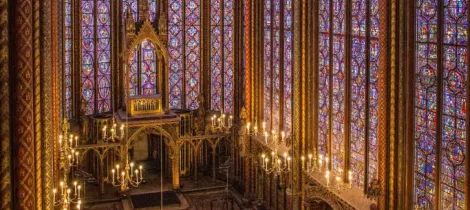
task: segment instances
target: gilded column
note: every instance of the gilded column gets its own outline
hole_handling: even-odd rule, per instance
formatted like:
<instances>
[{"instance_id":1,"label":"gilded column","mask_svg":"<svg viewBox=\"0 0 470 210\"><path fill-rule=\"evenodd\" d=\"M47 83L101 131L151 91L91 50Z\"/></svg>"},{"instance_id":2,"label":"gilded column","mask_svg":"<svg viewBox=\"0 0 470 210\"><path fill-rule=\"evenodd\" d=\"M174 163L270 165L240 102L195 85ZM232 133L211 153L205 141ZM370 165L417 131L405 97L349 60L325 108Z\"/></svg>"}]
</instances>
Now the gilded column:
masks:
<instances>
[{"instance_id":1,"label":"gilded column","mask_svg":"<svg viewBox=\"0 0 470 210\"><path fill-rule=\"evenodd\" d=\"M379 0L379 16L381 17L379 21L379 43L380 47L379 52L378 84L379 97L378 98L378 109L379 107L378 117L378 176L381 192L378 202L379 209L388 209L386 205L387 203L387 193L386 191L388 179L387 172L388 163L387 158L387 153L388 141L387 141L388 113L388 83L387 79L389 68L389 48L388 50L389 28L388 17L389 13L388 6L389 0Z\"/></svg>"},{"instance_id":2,"label":"gilded column","mask_svg":"<svg viewBox=\"0 0 470 210\"><path fill-rule=\"evenodd\" d=\"M294 0L294 21L293 40L294 44L293 63L293 110L293 146L294 150L293 159L296 160L300 160L301 152L301 117L302 101L301 90L302 86L301 85L302 58L301 51L302 53L301 30L301 20L302 0ZM302 185L301 176L301 168L300 161L293 161L293 193L298 193L301 189ZM296 210L301 208L301 201L298 196L294 196L292 201L293 205L293 209Z\"/></svg>"},{"instance_id":3,"label":"gilded column","mask_svg":"<svg viewBox=\"0 0 470 210\"><path fill-rule=\"evenodd\" d=\"M17 0L13 8L14 17L13 26L13 34L15 38L14 45L16 49L12 53L12 58L15 63L13 71L16 72L15 79L14 95L15 119L14 125L16 130L14 132L16 161L15 170L15 183L17 183L15 194L15 209L22 210L36 209L36 197L35 150L34 140L35 140L33 112L33 97L34 93L33 88L33 17L33 0Z\"/></svg>"},{"instance_id":4,"label":"gilded column","mask_svg":"<svg viewBox=\"0 0 470 210\"><path fill-rule=\"evenodd\" d=\"M7 210L12 209L12 197L11 174L12 170L11 153L11 143L10 112L10 82L9 67L8 32L8 0L0 0L0 101L5 102L0 104L0 127L0 140L1 144L0 149L0 209L4 209Z\"/></svg>"},{"instance_id":5,"label":"gilded column","mask_svg":"<svg viewBox=\"0 0 470 210\"><path fill-rule=\"evenodd\" d=\"M40 95L41 107L39 115L41 115L41 125L42 136L35 141L38 146L39 144L37 160L43 164L37 172L42 174L43 180L37 178L38 182L43 183L42 188L38 188L39 193L37 197L41 196L44 200L43 205L37 207L39 210L42 206L45 210L53 209L52 188L53 190L53 176L52 172L53 164L53 145L54 135L52 123L53 121L57 122L58 116L55 119L53 114L59 109L53 110L53 96L54 92L57 92L57 84L55 87L52 82L52 60L53 54L57 55L57 51L52 51L52 35L51 31L52 15L52 0L43 0L40 5L42 14L41 17L41 45L40 52L42 61L40 79L41 77L41 90ZM58 75L55 73L55 80L57 80ZM58 32L56 29L55 36Z\"/></svg>"},{"instance_id":6,"label":"gilded column","mask_svg":"<svg viewBox=\"0 0 470 210\"><path fill-rule=\"evenodd\" d=\"M42 46L41 39L41 1L33 0L33 54L34 58L33 63L33 90L34 94L33 97L33 101L34 137L34 153L35 163L35 182L36 186L35 190L36 198L36 209L42 209L42 172L41 174L42 166L42 147L40 139L42 138L43 131L42 128L42 119L43 117L41 112L43 104L41 102L41 64L42 66L41 51Z\"/></svg>"}]
</instances>

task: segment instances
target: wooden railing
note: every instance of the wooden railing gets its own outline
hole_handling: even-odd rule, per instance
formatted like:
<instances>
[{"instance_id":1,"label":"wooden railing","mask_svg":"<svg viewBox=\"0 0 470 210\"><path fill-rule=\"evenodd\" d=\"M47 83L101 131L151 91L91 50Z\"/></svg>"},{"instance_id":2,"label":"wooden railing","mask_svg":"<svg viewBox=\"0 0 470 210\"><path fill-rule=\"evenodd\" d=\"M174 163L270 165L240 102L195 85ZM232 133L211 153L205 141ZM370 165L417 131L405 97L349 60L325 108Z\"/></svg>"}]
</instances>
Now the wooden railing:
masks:
<instances>
[{"instance_id":1,"label":"wooden railing","mask_svg":"<svg viewBox=\"0 0 470 210\"><path fill-rule=\"evenodd\" d=\"M132 96L130 99L130 115L132 116L147 115L160 114L163 112L162 107L162 100L160 95L140 95L138 96Z\"/></svg>"}]
</instances>

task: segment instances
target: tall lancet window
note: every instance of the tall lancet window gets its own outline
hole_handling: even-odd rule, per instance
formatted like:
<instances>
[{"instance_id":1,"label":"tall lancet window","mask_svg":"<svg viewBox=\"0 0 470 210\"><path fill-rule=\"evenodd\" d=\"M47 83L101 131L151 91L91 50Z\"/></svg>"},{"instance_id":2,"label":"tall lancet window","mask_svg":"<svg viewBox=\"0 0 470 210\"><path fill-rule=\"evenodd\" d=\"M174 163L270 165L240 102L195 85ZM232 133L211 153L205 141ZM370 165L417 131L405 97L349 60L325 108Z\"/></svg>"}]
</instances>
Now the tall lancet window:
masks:
<instances>
[{"instance_id":1,"label":"tall lancet window","mask_svg":"<svg viewBox=\"0 0 470 210\"><path fill-rule=\"evenodd\" d=\"M353 181L357 186L364 187L373 179L377 178L377 106L378 98L377 79L378 57L378 0L319 0L318 45L318 85L317 102L318 112L317 150L320 155L329 158L332 170L341 174L350 170L353 175ZM349 138L349 156L346 157L346 138ZM351 8L351 17L347 20L346 8ZM350 42L351 48L347 49L346 42ZM346 117L350 118L349 125L346 124ZM350 40L347 40L346 34L351 34ZM345 157L351 160L347 166ZM344 109L349 105L349 111ZM345 87L349 83L349 88ZM350 130L345 130L348 126Z\"/></svg>"},{"instance_id":2,"label":"tall lancet window","mask_svg":"<svg viewBox=\"0 0 470 210\"><path fill-rule=\"evenodd\" d=\"M111 110L111 22L111 7L110 0L81 0L80 4L81 8L81 69L81 106L82 110L85 115L107 112Z\"/></svg>"},{"instance_id":3,"label":"tall lancet window","mask_svg":"<svg viewBox=\"0 0 470 210\"><path fill-rule=\"evenodd\" d=\"M197 99L200 92L200 73L201 57L200 53L201 33L200 21L201 13L201 0L169 0L169 7L168 14L169 18L168 29L168 38L169 44L168 48L170 56L169 63L169 74L170 108L180 108L197 109L199 105Z\"/></svg>"},{"instance_id":4,"label":"tall lancet window","mask_svg":"<svg viewBox=\"0 0 470 210\"><path fill-rule=\"evenodd\" d=\"M72 15L72 4L73 4L72 0L65 0L64 3L64 26L63 24L64 30L64 46L64 78L64 116L68 118L72 118L73 114L73 73L72 69L73 63L73 21L74 19Z\"/></svg>"},{"instance_id":5,"label":"tall lancet window","mask_svg":"<svg viewBox=\"0 0 470 210\"><path fill-rule=\"evenodd\" d=\"M217 111L222 110L227 113L233 113L234 87L234 75L233 28L234 22L233 0L211 0L211 35L211 82L211 109Z\"/></svg>"},{"instance_id":6,"label":"tall lancet window","mask_svg":"<svg viewBox=\"0 0 470 210\"><path fill-rule=\"evenodd\" d=\"M264 76L263 80L264 84L264 119L267 130L275 130L276 132L285 131L288 136L291 131L292 111L292 73L293 43L292 39L293 19L293 9L292 0L264 0L264 62Z\"/></svg>"},{"instance_id":7,"label":"tall lancet window","mask_svg":"<svg viewBox=\"0 0 470 210\"><path fill-rule=\"evenodd\" d=\"M465 168L467 153L466 141L468 141L467 131L468 127L467 99L468 67L468 1L464 0L415 0L416 32L415 59L414 124L415 150L414 167L415 171L414 178L414 189L415 207L422 209L466 209L465 202L465 180L469 173Z\"/></svg>"},{"instance_id":8,"label":"tall lancet window","mask_svg":"<svg viewBox=\"0 0 470 210\"><path fill-rule=\"evenodd\" d=\"M148 40L144 40L140 45L135 48L129 60L129 67L130 77L129 92L131 96L138 95L153 95L157 94L157 63L155 50L155 46ZM149 17L151 22L156 20L157 9L156 0L123 0L123 10L124 17L125 19L129 9L131 14L136 22L143 20L139 20L139 9L143 1L148 1Z\"/></svg>"}]
</instances>

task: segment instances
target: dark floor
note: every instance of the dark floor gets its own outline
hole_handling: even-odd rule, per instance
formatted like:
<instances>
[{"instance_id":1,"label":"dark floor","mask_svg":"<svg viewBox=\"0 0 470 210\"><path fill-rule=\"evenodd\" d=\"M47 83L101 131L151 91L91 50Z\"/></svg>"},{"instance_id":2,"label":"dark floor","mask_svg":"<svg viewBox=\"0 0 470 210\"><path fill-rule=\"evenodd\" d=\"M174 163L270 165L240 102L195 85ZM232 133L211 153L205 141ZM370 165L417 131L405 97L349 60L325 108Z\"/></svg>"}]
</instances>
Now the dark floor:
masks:
<instances>
[{"instance_id":1,"label":"dark floor","mask_svg":"<svg viewBox=\"0 0 470 210\"><path fill-rule=\"evenodd\" d=\"M134 195L131 196L131 200L132 204L135 209L153 207L157 207L161 205L161 199L162 194L161 192L157 192L155 193L150 193ZM164 206L173 205L178 205L181 203L175 191L164 191L163 194L163 204Z\"/></svg>"}]
</instances>

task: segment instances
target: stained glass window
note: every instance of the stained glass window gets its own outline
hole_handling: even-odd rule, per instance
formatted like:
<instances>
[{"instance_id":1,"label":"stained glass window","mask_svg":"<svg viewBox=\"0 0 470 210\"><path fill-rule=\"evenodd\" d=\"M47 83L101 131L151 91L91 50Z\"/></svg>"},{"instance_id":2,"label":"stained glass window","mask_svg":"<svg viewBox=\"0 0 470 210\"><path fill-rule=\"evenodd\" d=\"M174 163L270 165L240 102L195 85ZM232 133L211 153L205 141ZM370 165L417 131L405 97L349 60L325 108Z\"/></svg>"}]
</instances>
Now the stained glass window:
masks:
<instances>
[{"instance_id":1,"label":"stained glass window","mask_svg":"<svg viewBox=\"0 0 470 210\"><path fill-rule=\"evenodd\" d=\"M332 14L333 22L333 32L332 40L333 38L332 75L332 138L331 142L332 148L331 147L332 157L332 169L335 171L339 171L344 169L344 138L343 140L344 132L344 107L345 101L344 101L345 65L345 54L344 50L345 32L345 0L332 0L333 8Z\"/></svg>"},{"instance_id":2,"label":"stained glass window","mask_svg":"<svg viewBox=\"0 0 470 210\"><path fill-rule=\"evenodd\" d=\"M466 97L467 89L466 85L467 79L467 42L468 14L467 1L461 0L416 0L416 45L415 78L415 171L414 189L415 206L419 208L460 209L465 209L465 195L464 188L465 184L466 132ZM435 207L437 199L440 199L441 207ZM439 145L441 158L437 157ZM436 191L440 192L440 197L436 197ZM444 36L438 36L441 32ZM437 167L441 169L439 174ZM441 185L437 184L439 179Z\"/></svg>"},{"instance_id":3,"label":"stained glass window","mask_svg":"<svg viewBox=\"0 0 470 210\"><path fill-rule=\"evenodd\" d=\"M81 3L81 13L82 11L81 23L82 53L82 70L81 74L82 94L82 107L84 114L89 115L95 113L95 71L94 67L95 63L95 25L94 10L95 12L94 0L83 0Z\"/></svg>"},{"instance_id":4,"label":"stained glass window","mask_svg":"<svg viewBox=\"0 0 470 210\"><path fill-rule=\"evenodd\" d=\"M64 3L64 87L65 95L64 99L65 107L65 117L70 118L72 117L72 110L73 102L72 98L73 92L72 79L73 71L72 73L73 47L72 49L73 43L73 29L72 24L73 26L72 9L72 0L65 0Z\"/></svg>"},{"instance_id":5,"label":"stained glass window","mask_svg":"<svg viewBox=\"0 0 470 210\"><path fill-rule=\"evenodd\" d=\"M170 80L169 84L170 96L170 106L173 108L183 108L196 109L199 105L197 100L200 90L200 26L201 4L200 0L169 0L169 11L168 36L169 44L168 48L170 55L169 63L170 69Z\"/></svg>"},{"instance_id":6,"label":"stained glass window","mask_svg":"<svg viewBox=\"0 0 470 210\"><path fill-rule=\"evenodd\" d=\"M82 110L85 115L107 112L111 110L111 41L111 21L110 17L111 11L110 0L81 0L81 42L82 46L81 55L81 102Z\"/></svg>"},{"instance_id":7,"label":"stained glass window","mask_svg":"<svg viewBox=\"0 0 470 210\"><path fill-rule=\"evenodd\" d=\"M139 2L144 1L148 1L149 11L150 21L152 22L156 19L157 11L157 0L122 0L123 18L125 18L127 13L127 9L130 8L134 17L135 22L139 21L138 17L139 15Z\"/></svg>"},{"instance_id":8,"label":"stained glass window","mask_svg":"<svg viewBox=\"0 0 470 210\"><path fill-rule=\"evenodd\" d=\"M319 5L318 72L318 136L318 153L324 157L330 157L332 170L340 172L348 168L353 172L353 181L357 186L366 187L367 183L376 178L377 158L377 111L378 93L377 88L378 46L378 23L377 0L351 0L349 5L349 1L339 0L320 0ZM345 165L345 133L349 133L350 145L350 165ZM349 104L350 130L345 132L346 104ZM346 43L345 34L351 34L350 49L346 50ZM348 5L351 9L350 20L346 20L345 9ZM346 82L350 83L348 92L346 92ZM347 57L350 57L349 65L345 65ZM350 23L349 31L345 30ZM346 76L349 73L349 82ZM365 151L368 145L369 150Z\"/></svg>"},{"instance_id":9,"label":"stained glass window","mask_svg":"<svg viewBox=\"0 0 470 210\"><path fill-rule=\"evenodd\" d=\"M211 109L219 111L223 109L225 113L233 113L233 85L234 81L233 68L234 70L233 61L233 0L212 0L211 3L211 69Z\"/></svg>"},{"instance_id":10,"label":"stained glass window","mask_svg":"<svg viewBox=\"0 0 470 210\"><path fill-rule=\"evenodd\" d=\"M288 136L291 132L292 108L292 53L293 46L292 37L292 27L293 11L292 0L265 0L264 3L264 81L264 119L267 129L277 131L284 130Z\"/></svg>"}]
</instances>

